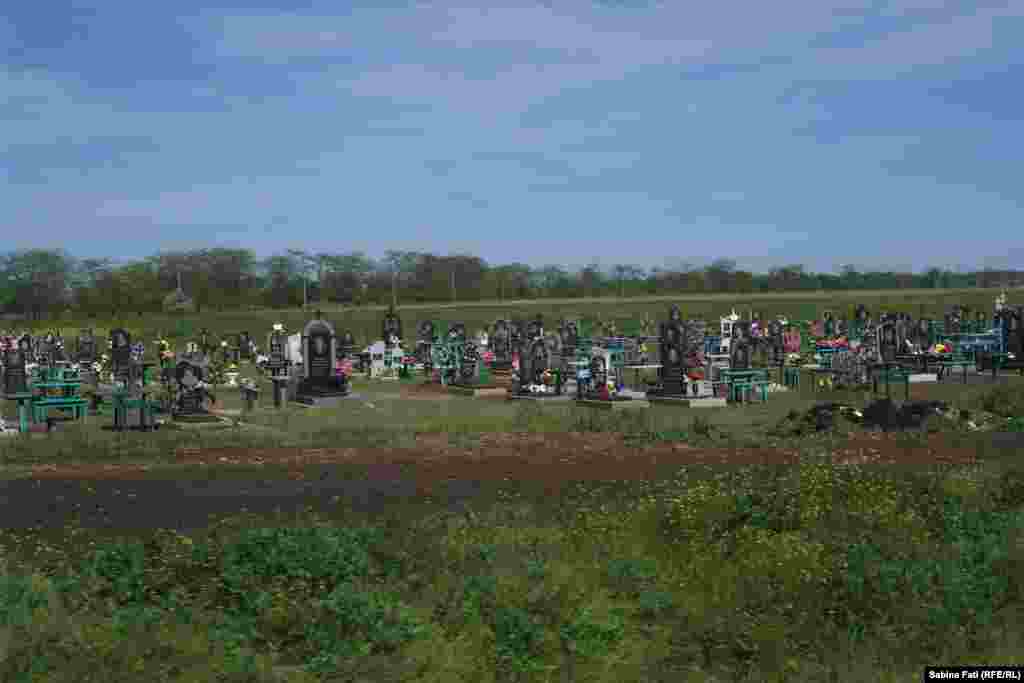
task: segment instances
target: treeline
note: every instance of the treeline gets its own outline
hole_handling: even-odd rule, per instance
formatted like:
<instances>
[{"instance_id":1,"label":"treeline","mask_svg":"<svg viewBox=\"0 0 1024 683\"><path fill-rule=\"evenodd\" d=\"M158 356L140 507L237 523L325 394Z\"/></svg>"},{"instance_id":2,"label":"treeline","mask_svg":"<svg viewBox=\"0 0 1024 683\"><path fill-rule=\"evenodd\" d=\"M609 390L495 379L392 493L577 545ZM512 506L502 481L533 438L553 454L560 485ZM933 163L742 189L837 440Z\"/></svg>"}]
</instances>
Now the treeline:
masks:
<instances>
[{"instance_id":1,"label":"treeline","mask_svg":"<svg viewBox=\"0 0 1024 683\"><path fill-rule=\"evenodd\" d=\"M107 259L78 259L60 250L26 250L0 255L0 305L5 313L41 318L72 308L92 313L157 312L174 305L178 283L195 311L295 307L308 303L364 305L368 304L411 303L616 296L621 297L710 292L737 293L867 289L948 288L1013 286L1024 281L1019 271L987 271L956 273L936 267L920 273L846 270L840 274L813 273L798 264L776 268L765 274L739 270L734 261L722 258L704 267L686 266L646 269L624 263L605 269L595 264L573 271L554 265L539 267L518 263L493 265L476 256L390 251L379 260L360 253L334 254L294 250L260 260L249 250L216 248L162 253L130 263L115 263Z\"/></svg>"}]
</instances>

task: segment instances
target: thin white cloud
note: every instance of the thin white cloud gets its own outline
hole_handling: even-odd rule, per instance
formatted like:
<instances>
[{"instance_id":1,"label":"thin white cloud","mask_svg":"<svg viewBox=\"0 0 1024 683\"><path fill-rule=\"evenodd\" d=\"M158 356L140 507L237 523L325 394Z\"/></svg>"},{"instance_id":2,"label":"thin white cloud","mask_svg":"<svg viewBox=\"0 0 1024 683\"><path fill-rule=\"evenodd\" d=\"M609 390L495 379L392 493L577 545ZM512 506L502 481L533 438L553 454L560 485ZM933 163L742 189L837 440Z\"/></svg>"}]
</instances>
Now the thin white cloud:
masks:
<instances>
[{"instance_id":1,"label":"thin white cloud","mask_svg":"<svg viewBox=\"0 0 1024 683\"><path fill-rule=\"evenodd\" d=\"M1024 18L1024 2L1000 8L983 9L971 14L962 14L946 20L920 24L910 29L890 34L857 47L837 47L816 49L814 70L822 73L823 79L848 79L881 75L891 77L921 67L945 65L957 60L975 57L991 49L1000 47L998 33L1000 21Z\"/></svg>"}]
</instances>

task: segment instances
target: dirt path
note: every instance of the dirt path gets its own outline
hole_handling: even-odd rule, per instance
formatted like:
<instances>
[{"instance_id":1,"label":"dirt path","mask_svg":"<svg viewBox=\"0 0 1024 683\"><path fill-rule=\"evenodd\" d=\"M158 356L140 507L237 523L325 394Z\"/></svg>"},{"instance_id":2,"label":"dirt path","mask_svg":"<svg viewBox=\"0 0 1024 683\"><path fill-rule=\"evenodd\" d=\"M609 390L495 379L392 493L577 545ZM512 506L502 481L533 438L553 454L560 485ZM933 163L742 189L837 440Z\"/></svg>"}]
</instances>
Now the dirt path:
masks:
<instances>
[{"instance_id":1,"label":"dirt path","mask_svg":"<svg viewBox=\"0 0 1024 683\"><path fill-rule=\"evenodd\" d=\"M625 444L619 435L561 433L552 435L486 434L472 448L450 444L447 435L422 435L414 449L183 449L178 452L178 465L104 464L54 464L33 466L29 477L0 482L0 528L23 528L31 526L60 527L76 516L82 526L119 529L196 528L207 526L210 517L247 511L257 513L313 507L324 510L341 500L356 509L372 513L423 496L456 505L508 480L534 483L553 495L566 484L582 481L619 481L667 477L686 464L794 463L796 450L703 448L667 443L640 448ZM891 436L862 434L834 454L836 461L874 464L898 463L927 464L942 461L971 462L977 457L973 449L951 447L938 437L912 448Z\"/></svg>"}]
</instances>

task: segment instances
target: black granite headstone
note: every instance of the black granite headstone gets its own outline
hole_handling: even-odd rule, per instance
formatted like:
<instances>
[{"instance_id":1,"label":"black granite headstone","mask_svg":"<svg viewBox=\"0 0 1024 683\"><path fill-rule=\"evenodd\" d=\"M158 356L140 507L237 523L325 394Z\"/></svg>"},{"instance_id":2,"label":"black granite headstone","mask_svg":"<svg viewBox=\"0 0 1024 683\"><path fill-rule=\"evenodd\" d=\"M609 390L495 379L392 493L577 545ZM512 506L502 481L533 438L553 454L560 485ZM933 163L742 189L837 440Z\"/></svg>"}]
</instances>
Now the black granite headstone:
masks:
<instances>
[{"instance_id":1,"label":"black granite headstone","mask_svg":"<svg viewBox=\"0 0 1024 683\"><path fill-rule=\"evenodd\" d=\"M892 322L887 322L880 325L877 331L879 356L882 362L888 364L895 363L899 348L896 324Z\"/></svg>"},{"instance_id":2,"label":"black granite headstone","mask_svg":"<svg viewBox=\"0 0 1024 683\"><path fill-rule=\"evenodd\" d=\"M512 356L511 332L507 320L497 320L493 326L489 341L490 349L494 355L493 365L497 368L506 368L511 364Z\"/></svg>"},{"instance_id":3,"label":"black granite headstone","mask_svg":"<svg viewBox=\"0 0 1024 683\"><path fill-rule=\"evenodd\" d=\"M393 307L390 307L382 322L382 338L388 348L399 344L402 338L402 328L401 321Z\"/></svg>"},{"instance_id":4,"label":"black granite headstone","mask_svg":"<svg viewBox=\"0 0 1024 683\"><path fill-rule=\"evenodd\" d=\"M25 356L21 350L15 349L5 353L4 382L4 393L7 395L23 394L28 392L27 379L25 366L26 362Z\"/></svg>"}]
</instances>

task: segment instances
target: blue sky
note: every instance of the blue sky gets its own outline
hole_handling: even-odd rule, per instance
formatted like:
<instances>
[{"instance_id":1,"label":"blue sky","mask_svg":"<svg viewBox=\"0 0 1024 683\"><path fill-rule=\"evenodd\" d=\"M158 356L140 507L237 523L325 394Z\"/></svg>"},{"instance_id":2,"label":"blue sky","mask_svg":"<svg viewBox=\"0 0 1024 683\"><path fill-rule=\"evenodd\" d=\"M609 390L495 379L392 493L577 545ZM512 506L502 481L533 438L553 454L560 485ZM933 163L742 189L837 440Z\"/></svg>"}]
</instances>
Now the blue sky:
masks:
<instances>
[{"instance_id":1,"label":"blue sky","mask_svg":"<svg viewBox=\"0 0 1024 683\"><path fill-rule=\"evenodd\" d=\"M1020 171L1024 150L1024 2L814 0L683 2L420 3L155 2L43 0L7 3L0 21L0 210L8 234L4 248L63 247L78 256L140 257L164 249L246 245L262 256L290 248L382 254L385 249L468 251L493 262L662 266L682 261L700 265L723 255L756 270L795 262L826 272L845 264L921 269L926 266L1024 268L1024 199Z\"/></svg>"}]
</instances>

